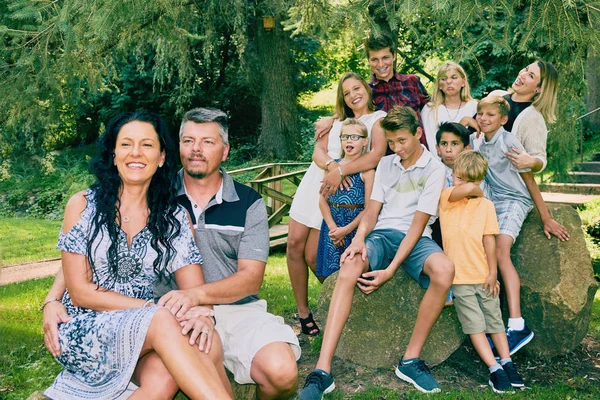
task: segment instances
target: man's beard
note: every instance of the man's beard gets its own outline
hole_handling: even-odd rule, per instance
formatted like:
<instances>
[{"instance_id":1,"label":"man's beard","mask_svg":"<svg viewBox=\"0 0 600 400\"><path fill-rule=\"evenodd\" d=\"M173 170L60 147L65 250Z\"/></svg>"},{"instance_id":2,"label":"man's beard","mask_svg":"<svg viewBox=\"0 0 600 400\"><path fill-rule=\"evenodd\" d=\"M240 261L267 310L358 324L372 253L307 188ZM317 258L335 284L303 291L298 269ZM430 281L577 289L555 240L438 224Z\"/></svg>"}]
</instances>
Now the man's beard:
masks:
<instances>
[{"instance_id":1,"label":"man's beard","mask_svg":"<svg viewBox=\"0 0 600 400\"><path fill-rule=\"evenodd\" d=\"M201 179L205 178L207 174L204 172L197 171L199 172L188 170L186 168L185 172L191 177L195 179Z\"/></svg>"}]
</instances>

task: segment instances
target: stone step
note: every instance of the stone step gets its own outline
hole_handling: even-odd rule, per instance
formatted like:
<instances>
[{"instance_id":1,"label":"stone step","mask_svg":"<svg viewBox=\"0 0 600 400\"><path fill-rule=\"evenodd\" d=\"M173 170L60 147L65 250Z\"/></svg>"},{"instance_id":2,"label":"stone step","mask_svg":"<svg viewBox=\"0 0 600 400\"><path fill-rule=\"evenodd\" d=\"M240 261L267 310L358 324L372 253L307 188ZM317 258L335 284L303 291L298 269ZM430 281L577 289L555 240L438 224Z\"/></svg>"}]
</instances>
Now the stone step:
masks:
<instances>
[{"instance_id":1,"label":"stone step","mask_svg":"<svg viewBox=\"0 0 600 400\"><path fill-rule=\"evenodd\" d=\"M580 163L574 164L573 171L584 172L595 172L600 173L600 162L584 162Z\"/></svg>"},{"instance_id":2,"label":"stone step","mask_svg":"<svg viewBox=\"0 0 600 400\"><path fill-rule=\"evenodd\" d=\"M568 174L572 182L582 184L600 184L600 172L579 172L573 171L575 172L569 172Z\"/></svg>"},{"instance_id":3,"label":"stone step","mask_svg":"<svg viewBox=\"0 0 600 400\"><path fill-rule=\"evenodd\" d=\"M568 193L590 195L600 195L600 184L587 184L565 183L547 183L539 185L540 191L544 192L561 193Z\"/></svg>"},{"instance_id":4,"label":"stone step","mask_svg":"<svg viewBox=\"0 0 600 400\"><path fill-rule=\"evenodd\" d=\"M600 195L595 195L572 193L563 193L541 192L543 199L546 203L556 203L567 204L577 208L586 203L598 199L600 199Z\"/></svg>"}]
</instances>

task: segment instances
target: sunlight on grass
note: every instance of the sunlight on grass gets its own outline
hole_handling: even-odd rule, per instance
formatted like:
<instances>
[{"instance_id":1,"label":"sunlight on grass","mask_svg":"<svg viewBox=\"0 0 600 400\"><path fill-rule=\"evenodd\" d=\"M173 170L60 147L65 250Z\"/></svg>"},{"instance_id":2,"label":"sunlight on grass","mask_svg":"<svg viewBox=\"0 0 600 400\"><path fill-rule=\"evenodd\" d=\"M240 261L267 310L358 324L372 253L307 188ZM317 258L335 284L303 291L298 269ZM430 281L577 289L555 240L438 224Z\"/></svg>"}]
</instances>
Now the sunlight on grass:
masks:
<instances>
[{"instance_id":1,"label":"sunlight on grass","mask_svg":"<svg viewBox=\"0 0 600 400\"><path fill-rule=\"evenodd\" d=\"M276 253L270 256L267 264L265 276L259 296L267 301L268 305L268 311L274 314L282 316L287 319L292 318L297 311L288 273L285 253ZM309 284L308 288L309 294L309 305L311 309L315 310L318 295L321 285L313 275L309 273Z\"/></svg>"},{"instance_id":2,"label":"sunlight on grass","mask_svg":"<svg viewBox=\"0 0 600 400\"><path fill-rule=\"evenodd\" d=\"M7 218L0 218L0 265L7 265L60 257L60 252L55 249L62 221L38 220Z\"/></svg>"},{"instance_id":3,"label":"sunlight on grass","mask_svg":"<svg viewBox=\"0 0 600 400\"><path fill-rule=\"evenodd\" d=\"M600 339L600 290L596 292L594 300L592 307L592 313L590 323L590 325L588 329L588 333L598 339Z\"/></svg>"},{"instance_id":4,"label":"sunlight on grass","mask_svg":"<svg viewBox=\"0 0 600 400\"><path fill-rule=\"evenodd\" d=\"M332 112L335 105L337 88L337 82L332 82L329 86L325 86L319 91L315 93L311 93L303 96L299 99L299 103L303 106L309 109L328 109Z\"/></svg>"}]
</instances>

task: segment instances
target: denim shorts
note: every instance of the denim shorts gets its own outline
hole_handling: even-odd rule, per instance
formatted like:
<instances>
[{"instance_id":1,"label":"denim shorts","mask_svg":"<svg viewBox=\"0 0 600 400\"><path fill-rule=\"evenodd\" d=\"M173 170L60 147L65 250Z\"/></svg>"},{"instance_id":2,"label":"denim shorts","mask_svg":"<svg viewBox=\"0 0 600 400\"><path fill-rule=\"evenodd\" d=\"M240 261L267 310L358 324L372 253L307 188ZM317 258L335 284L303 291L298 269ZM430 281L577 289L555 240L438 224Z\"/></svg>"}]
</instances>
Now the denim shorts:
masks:
<instances>
[{"instance_id":1,"label":"denim shorts","mask_svg":"<svg viewBox=\"0 0 600 400\"><path fill-rule=\"evenodd\" d=\"M398 230L386 228L374 230L368 235L365 241L370 268L370 270L382 270L388 267L395 256L400 245L406 234ZM409 255L404 261L401 266L408 275L420 284L423 289L429 286L429 277L423 273L424 263L429 256L435 253L443 253L442 249L431 239L427 237L421 237L418 241Z\"/></svg>"},{"instance_id":2,"label":"denim shorts","mask_svg":"<svg viewBox=\"0 0 600 400\"><path fill-rule=\"evenodd\" d=\"M499 226L499 234L504 234L512 237L514 242L518 236L525 219L533 207L522 202L514 200L503 200L494 202Z\"/></svg>"}]
</instances>

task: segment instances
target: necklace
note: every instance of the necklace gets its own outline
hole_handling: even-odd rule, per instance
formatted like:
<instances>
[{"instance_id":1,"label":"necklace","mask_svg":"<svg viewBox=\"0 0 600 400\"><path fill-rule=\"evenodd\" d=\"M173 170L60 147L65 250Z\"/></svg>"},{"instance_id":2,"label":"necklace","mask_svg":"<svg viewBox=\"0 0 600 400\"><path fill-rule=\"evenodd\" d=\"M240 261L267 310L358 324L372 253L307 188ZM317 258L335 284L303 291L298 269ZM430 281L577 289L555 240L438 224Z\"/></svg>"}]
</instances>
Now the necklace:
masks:
<instances>
[{"instance_id":1,"label":"necklace","mask_svg":"<svg viewBox=\"0 0 600 400\"><path fill-rule=\"evenodd\" d=\"M459 114L462 106L462 98L461 98L459 106L457 110L456 109L456 113L453 118L452 115L450 113L449 109L446 105L445 99L444 101L444 105L446 109L446 111L449 117L451 122L455 122L455 121Z\"/></svg>"}]
</instances>

